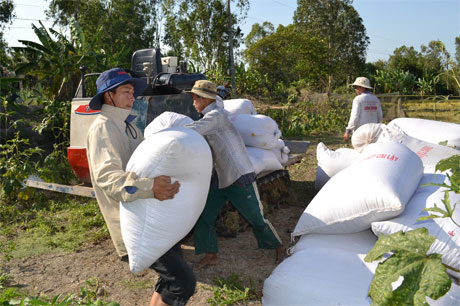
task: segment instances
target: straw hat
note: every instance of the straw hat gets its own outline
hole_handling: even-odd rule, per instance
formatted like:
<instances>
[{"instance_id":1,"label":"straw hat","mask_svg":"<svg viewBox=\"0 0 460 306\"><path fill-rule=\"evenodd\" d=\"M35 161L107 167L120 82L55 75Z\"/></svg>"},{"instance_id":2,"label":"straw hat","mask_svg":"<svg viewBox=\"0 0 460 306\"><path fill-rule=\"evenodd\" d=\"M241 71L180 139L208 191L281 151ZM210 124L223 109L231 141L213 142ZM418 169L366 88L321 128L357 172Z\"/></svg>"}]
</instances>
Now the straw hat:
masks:
<instances>
[{"instance_id":1,"label":"straw hat","mask_svg":"<svg viewBox=\"0 0 460 306\"><path fill-rule=\"evenodd\" d=\"M359 86L365 88L372 89L371 85L370 87L370 82L368 78L364 77L357 77L353 84L348 85L351 86Z\"/></svg>"},{"instance_id":2,"label":"straw hat","mask_svg":"<svg viewBox=\"0 0 460 306\"><path fill-rule=\"evenodd\" d=\"M196 81L191 91L187 91L185 92L192 93L205 98L215 99L218 94L216 84L210 81L206 80L200 80Z\"/></svg>"}]
</instances>

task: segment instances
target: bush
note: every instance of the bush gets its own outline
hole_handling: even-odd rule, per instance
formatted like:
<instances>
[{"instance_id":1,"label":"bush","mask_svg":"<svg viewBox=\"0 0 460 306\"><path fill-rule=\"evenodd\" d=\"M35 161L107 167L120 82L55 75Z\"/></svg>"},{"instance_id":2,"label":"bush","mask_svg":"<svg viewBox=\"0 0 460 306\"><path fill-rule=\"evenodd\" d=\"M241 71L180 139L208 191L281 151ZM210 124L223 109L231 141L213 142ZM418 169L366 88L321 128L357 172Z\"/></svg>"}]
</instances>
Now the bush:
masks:
<instances>
[{"instance_id":1,"label":"bush","mask_svg":"<svg viewBox=\"0 0 460 306\"><path fill-rule=\"evenodd\" d=\"M330 132L343 130L347 123L349 112L343 103L336 100L330 100L323 103L314 103L307 99L305 102L297 103L287 103L281 108L270 108L260 111L261 114L264 114L274 119L278 124L283 136L288 138L297 137L308 136L314 133Z\"/></svg>"},{"instance_id":2,"label":"bush","mask_svg":"<svg viewBox=\"0 0 460 306\"><path fill-rule=\"evenodd\" d=\"M29 193L25 187L24 189L23 181L32 174L36 173L37 163L32 161L32 158L41 154L42 150L38 148L29 148L29 140L20 138L19 132L17 132L14 138L6 141L6 143L0 146L0 175L2 179L0 185L0 197L1 203L11 204L17 200L29 200Z\"/></svg>"}]
</instances>

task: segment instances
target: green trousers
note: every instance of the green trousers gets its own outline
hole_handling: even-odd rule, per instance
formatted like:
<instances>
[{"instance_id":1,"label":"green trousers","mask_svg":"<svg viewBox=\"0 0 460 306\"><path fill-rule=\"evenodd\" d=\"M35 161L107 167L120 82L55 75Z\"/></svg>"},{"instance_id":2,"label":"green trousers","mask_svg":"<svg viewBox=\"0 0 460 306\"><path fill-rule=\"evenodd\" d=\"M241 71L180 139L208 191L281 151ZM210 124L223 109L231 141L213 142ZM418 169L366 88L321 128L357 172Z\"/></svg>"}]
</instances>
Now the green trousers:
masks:
<instances>
[{"instance_id":1,"label":"green trousers","mask_svg":"<svg viewBox=\"0 0 460 306\"><path fill-rule=\"evenodd\" d=\"M218 253L217 235L215 228L215 223L219 213L222 208L228 200L250 224L257 240L259 248L270 249L278 248L281 244L281 240L272 225L263 215L263 207L260 201L256 183L254 182L245 186L231 186L223 189L219 189L211 187L208 196L204 210L194 228L194 234L195 254L208 253Z\"/></svg>"}]
</instances>

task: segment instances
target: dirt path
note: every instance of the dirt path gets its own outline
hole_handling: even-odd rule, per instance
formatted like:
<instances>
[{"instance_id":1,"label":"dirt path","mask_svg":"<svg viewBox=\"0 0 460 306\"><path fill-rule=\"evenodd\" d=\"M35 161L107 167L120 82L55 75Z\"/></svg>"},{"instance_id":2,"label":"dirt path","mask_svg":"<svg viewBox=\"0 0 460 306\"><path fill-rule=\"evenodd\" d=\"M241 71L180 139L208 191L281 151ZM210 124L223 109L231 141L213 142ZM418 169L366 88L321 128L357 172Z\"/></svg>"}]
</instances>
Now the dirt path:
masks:
<instances>
[{"instance_id":1,"label":"dirt path","mask_svg":"<svg viewBox=\"0 0 460 306\"><path fill-rule=\"evenodd\" d=\"M80 288L85 287L85 281L96 277L99 283L98 297L107 301L116 301L123 305L148 305L157 276L153 270L149 270L136 275L132 274L129 270L128 264L120 261L117 256L110 240L106 240L97 245L90 245L78 252L67 254L48 254L22 259L14 259L7 263L7 270L12 279L13 284L33 295L46 295L51 298L58 294L79 294ZM261 305L260 298L264 280L268 277L276 266L274 250L258 250L255 238L250 230L238 233L237 238L219 238L219 265L196 272L198 282L195 294L190 300L188 305L206 305L206 300L214 295L212 291L205 288L212 285L215 278L229 277L236 272L247 286L250 279L260 299L248 305ZM293 229L304 208L294 206L277 208L269 217L284 242L288 245L290 238L289 231ZM191 237L182 246L186 259L191 263L195 263L201 258L194 255L193 241Z\"/></svg>"}]
</instances>

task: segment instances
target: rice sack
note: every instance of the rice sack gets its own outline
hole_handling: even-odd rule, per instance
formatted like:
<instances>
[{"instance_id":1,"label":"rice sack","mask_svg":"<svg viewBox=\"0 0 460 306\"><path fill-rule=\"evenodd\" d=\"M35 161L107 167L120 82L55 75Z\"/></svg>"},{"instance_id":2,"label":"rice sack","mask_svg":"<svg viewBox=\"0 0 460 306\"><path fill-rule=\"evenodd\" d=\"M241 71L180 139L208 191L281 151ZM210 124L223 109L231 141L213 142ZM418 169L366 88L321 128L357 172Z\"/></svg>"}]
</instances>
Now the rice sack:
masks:
<instances>
[{"instance_id":1,"label":"rice sack","mask_svg":"<svg viewBox=\"0 0 460 306\"><path fill-rule=\"evenodd\" d=\"M183 127L177 127L163 130L151 135L142 142L135 151L128 162L126 170L135 172L138 176L151 178L163 175L170 176L172 181L179 181L180 189L173 199L161 201L154 198L137 200L132 202L120 202L120 221L123 239L128 253L130 270L134 273L140 272L147 268L190 232L204 208L209 188L212 166L212 157L210 148L204 138L193 130Z\"/></svg>"}]
</instances>

